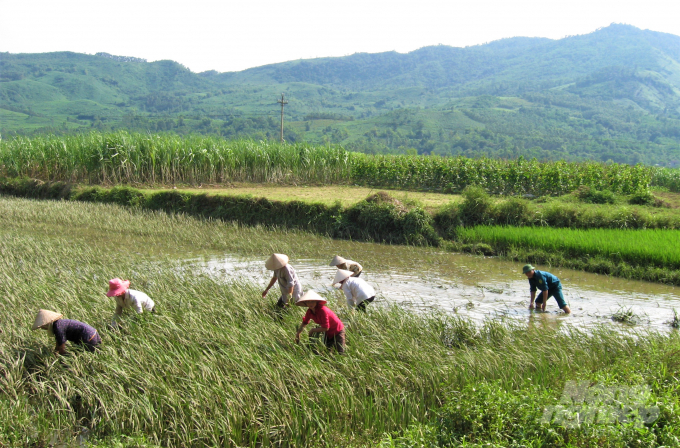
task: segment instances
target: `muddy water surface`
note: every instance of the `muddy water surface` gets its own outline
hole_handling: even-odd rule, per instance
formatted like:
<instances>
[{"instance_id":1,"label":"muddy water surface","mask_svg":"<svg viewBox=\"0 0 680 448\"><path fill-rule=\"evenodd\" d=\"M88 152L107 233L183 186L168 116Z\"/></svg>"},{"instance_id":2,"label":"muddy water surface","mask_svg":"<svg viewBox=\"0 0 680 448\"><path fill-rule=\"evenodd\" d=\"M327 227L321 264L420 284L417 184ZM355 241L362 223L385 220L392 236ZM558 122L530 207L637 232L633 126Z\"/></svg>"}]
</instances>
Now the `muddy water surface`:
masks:
<instances>
[{"instance_id":1,"label":"muddy water surface","mask_svg":"<svg viewBox=\"0 0 680 448\"><path fill-rule=\"evenodd\" d=\"M680 288L660 284L628 280L566 269L537 266L558 276L562 282L564 295L572 310L572 315L568 316L561 312L553 298L549 299L546 313L528 311L529 293L528 279L520 273L522 264L482 257L448 253L424 252L418 257L421 250L396 246L365 245L365 249L385 250L385 258L371 266L366 265L361 277L373 285L378 293L376 303L396 303L419 310L439 310L477 319L508 317L523 320L537 320L548 323L592 326L605 323L617 326L627 326L631 324L615 322L611 317L621 310L632 311L636 319L636 327L671 330L669 322L673 317L673 309L680 311ZM214 257L191 261L217 276L237 275L265 287L272 273L265 270L263 261L232 256ZM337 295L337 306L345 302L343 294L329 286L337 269L328 266L329 260L303 259L291 260L306 290L310 289ZM279 292L275 285L267 299L275 301ZM362 258L353 256L360 263ZM371 252L372 259L377 253Z\"/></svg>"}]
</instances>

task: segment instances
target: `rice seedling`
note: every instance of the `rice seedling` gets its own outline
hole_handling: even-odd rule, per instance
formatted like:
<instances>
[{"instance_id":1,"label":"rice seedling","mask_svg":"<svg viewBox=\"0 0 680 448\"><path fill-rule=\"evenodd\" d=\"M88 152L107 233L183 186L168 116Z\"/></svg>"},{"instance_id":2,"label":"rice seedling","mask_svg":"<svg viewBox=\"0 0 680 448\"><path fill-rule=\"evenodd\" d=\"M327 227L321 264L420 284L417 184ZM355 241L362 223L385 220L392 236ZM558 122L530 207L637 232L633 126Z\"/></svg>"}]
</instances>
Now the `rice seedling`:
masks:
<instances>
[{"instance_id":1,"label":"rice seedling","mask_svg":"<svg viewBox=\"0 0 680 448\"><path fill-rule=\"evenodd\" d=\"M640 321L640 317L629 307L620 307L612 316L612 320L616 322L632 324L638 323Z\"/></svg>"},{"instance_id":2,"label":"rice seedling","mask_svg":"<svg viewBox=\"0 0 680 448\"><path fill-rule=\"evenodd\" d=\"M674 316L672 320L669 323L672 328L676 328L676 329L680 328L680 315L677 310L673 309L673 312Z\"/></svg>"},{"instance_id":3,"label":"rice seedling","mask_svg":"<svg viewBox=\"0 0 680 448\"><path fill-rule=\"evenodd\" d=\"M507 251L513 248L533 249L553 253L560 253L567 257L590 257L598 255L616 261L623 261L640 266L654 266L673 269L680 269L680 233L675 230L653 229L630 230L626 229L559 229L540 227L515 227L479 226L472 228L461 228L457 230L457 236L463 243L474 243L483 242L491 245L498 251Z\"/></svg>"},{"instance_id":4,"label":"rice seedling","mask_svg":"<svg viewBox=\"0 0 680 448\"><path fill-rule=\"evenodd\" d=\"M376 307L366 315L353 313L329 295L330 305L348 325L348 354L316 353L307 345L293 343L294 330L303 313L298 307L276 314L268 301L260 296L261 286L237 279L216 278L181 262L193 250L237 248L245 253L270 253L276 248L322 252L325 239L308 234L241 227L181 216L127 209L113 205L0 199L0 284L2 335L0 342L0 446L40 446L68 442L87 430L88 442L96 446L165 446L172 447L255 446L374 446L384 433L399 434L412 423L429 423L436 408L451 403L481 411L481 421L497 416L498 405L485 414L478 405L486 395L469 392L469 387L489 384L509 392L522 390L527 384L542 397L559 396L566 379L584 378L614 382L641 381L652 385L661 407L660 425L648 428L648 437L678 436L678 380L672 354L680 350L680 337L676 332L623 334L604 329L583 330L497 322L480 325L444 314L416 314L394 306ZM69 355L57 358L52 352L53 343L44 332L29 331L37 308L49 308L92 325L102 333L102 349L92 354L69 347ZM109 277L128 277L157 302L158 315L126 315L122 330L108 328L115 305L104 294ZM478 440L495 441L493 430L477 432Z\"/></svg>"}]
</instances>

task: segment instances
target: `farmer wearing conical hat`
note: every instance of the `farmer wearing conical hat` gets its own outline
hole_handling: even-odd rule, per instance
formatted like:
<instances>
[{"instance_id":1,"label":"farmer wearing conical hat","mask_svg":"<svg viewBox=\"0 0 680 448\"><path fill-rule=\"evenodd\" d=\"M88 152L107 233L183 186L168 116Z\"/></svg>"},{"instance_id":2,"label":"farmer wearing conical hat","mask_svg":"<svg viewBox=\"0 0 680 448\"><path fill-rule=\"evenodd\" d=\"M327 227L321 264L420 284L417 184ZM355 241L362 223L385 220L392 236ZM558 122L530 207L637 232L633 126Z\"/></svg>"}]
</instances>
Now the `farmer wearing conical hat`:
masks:
<instances>
[{"instance_id":1,"label":"farmer wearing conical hat","mask_svg":"<svg viewBox=\"0 0 680 448\"><path fill-rule=\"evenodd\" d=\"M267 288L263 291L262 296L264 298L274 284L278 281L281 293L276 306L283 307L289 303L291 297L296 301L302 296L303 292L301 284L297 276L295 269L288 263L289 259L286 255L274 253L265 261L265 267L269 270L273 271L273 276Z\"/></svg>"},{"instance_id":2,"label":"farmer wearing conical hat","mask_svg":"<svg viewBox=\"0 0 680 448\"><path fill-rule=\"evenodd\" d=\"M343 323L332 310L325 306L327 302L314 291L307 291L295 304L298 306L306 306L308 309L298 330L294 341L299 344L300 335L308 323L312 320L319 326L309 331L309 336L313 337L318 334L321 334L326 347L331 348L335 347L340 354L345 353L345 332Z\"/></svg>"},{"instance_id":3,"label":"farmer wearing conical hat","mask_svg":"<svg viewBox=\"0 0 680 448\"><path fill-rule=\"evenodd\" d=\"M548 272L538 270L530 264L523 266L522 272L526 275L529 280L530 288L530 302L529 309L540 309L545 312L548 298L553 297L555 298L560 308L567 314L571 313L570 309L565 300L562 291L561 281L554 275ZM537 290L541 291L536 298Z\"/></svg>"},{"instance_id":4,"label":"farmer wearing conical hat","mask_svg":"<svg viewBox=\"0 0 680 448\"><path fill-rule=\"evenodd\" d=\"M97 346L101 343L101 339L95 328L85 323L76 320L64 319L62 315L52 311L40 309L31 330L43 329L48 331L48 335L55 337L56 344L55 351L62 355L65 354L65 345L67 341L83 346L87 351L94 351Z\"/></svg>"},{"instance_id":5,"label":"farmer wearing conical hat","mask_svg":"<svg viewBox=\"0 0 680 448\"><path fill-rule=\"evenodd\" d=\"M109 281L109 291L105 294L109 297L114 297L116 302L116 307L114 319L121 316L124 308L133 308L139 315L145 310L155 313L155 303L147 294L129 288L130 284L130 280L122 280L119 278L114 278Z\"/></svg>"},{"instance_id":6,"label":"farmer wearing conical hat","mask_svg":"<svg viewBox=\"0 0 680 448\"><path fill-rule=\"evenodd\" d=\"M359 277L363 269L361 265L354 261L346 259L340 256L336 255L331 262L329 266L334 266L339 269L351 271L353 277Z\"/></svg>"},{"instance_id":7,"label":"farmer wearing conical hat","mask_svg":"<svg viewBox=\"0 0 680 448\"><path fill-rule=\"evenodd\" d=\"M348 306L364 312L366 311L366 306L374 300L376 294L374 288L363 279L352 276L352 272L345 270L339 269L336 273L333 283L333 285L339 284L346 297Z\"/></svg>"}]
</instances>

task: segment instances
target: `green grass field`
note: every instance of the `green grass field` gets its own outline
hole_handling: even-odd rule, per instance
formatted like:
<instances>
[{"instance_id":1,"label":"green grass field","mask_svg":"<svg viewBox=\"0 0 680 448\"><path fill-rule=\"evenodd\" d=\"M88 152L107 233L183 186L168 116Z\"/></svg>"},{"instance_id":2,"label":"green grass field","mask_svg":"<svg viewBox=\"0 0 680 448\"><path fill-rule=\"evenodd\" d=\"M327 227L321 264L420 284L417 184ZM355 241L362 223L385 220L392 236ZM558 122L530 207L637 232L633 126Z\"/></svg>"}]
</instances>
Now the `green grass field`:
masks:
<instances>
[{"instance_id":1,"label":"green grass field","mask_svg":"<svg viewBox=\"0 0 680 448\"><path fill-rule=\"evenodd\" d=\"M273 251L289 253L294 258L325 257L339 249L351 255L363 249L360 243L339 242L300 232L244 227L110 205L0 198L0 292L4 305L0 310L0 446L46 446L57 443L69 444L85 436L88 446L117 447L311 446L316 447L413 446L416 435L425 432L432 446L508 444L515 439L528 446L660 446L678 446L680 422L679 334L621 333L603 329L585 331L541 325L542 319L516 324L491 320L480 327L452 316L415 314L392 306L372 308L367 315L355 315L331 297L330 305L348 325L348 355L315 354L312 346L294 344L293 335L303 311L297 307L280 315L273 310L270 298L261 299L261 286L235 279L210 277L180 262L203 253L229 252L265 257ZM575 428L540 422L540 406L551 405L561 396L566 380L582 380L615 387L650 386L649 404L659 406L659 418L639 429L624 425L605 426L596 424ZM69 348L70 355L59 358L52 353L53 343L44 332L29 331L38 308L48 308L96 326L103 339L102 349L93 355ZM156 300L159 315L125 316L123 329L115 331L107 327L115 306L104 294L109 277L122 276ZM392 259L422 266L438 265L432 250L393 247ZM385 265L385 257L363 253L368 265Z\"/></svg>"}]
</instances>

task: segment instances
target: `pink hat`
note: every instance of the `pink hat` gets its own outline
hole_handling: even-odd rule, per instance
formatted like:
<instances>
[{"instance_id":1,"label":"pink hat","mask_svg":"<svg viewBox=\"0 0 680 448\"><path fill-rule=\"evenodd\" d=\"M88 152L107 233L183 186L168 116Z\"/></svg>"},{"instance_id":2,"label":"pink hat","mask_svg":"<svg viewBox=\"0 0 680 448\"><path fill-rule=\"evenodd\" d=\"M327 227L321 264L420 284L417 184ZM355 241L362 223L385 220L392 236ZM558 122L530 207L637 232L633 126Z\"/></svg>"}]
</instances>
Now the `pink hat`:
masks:
<instances>
[{"instance_id":1,"label":"pink hat","mask_svg":"<svg viewBox=\"0 0 680 448\"><path fill-rule=\"evenodd\" d=\"M130 285L130 281L126 280L125 281L118 278L114 278L109 281L109 291L105 294L109 297L118 296L126 292Z\"/></svg>"}]
</instances>

